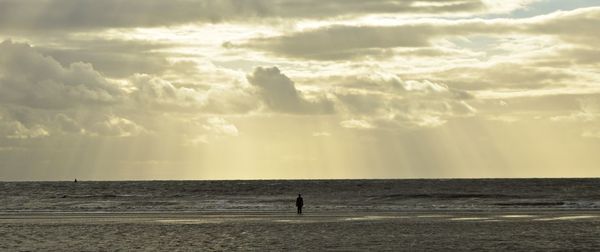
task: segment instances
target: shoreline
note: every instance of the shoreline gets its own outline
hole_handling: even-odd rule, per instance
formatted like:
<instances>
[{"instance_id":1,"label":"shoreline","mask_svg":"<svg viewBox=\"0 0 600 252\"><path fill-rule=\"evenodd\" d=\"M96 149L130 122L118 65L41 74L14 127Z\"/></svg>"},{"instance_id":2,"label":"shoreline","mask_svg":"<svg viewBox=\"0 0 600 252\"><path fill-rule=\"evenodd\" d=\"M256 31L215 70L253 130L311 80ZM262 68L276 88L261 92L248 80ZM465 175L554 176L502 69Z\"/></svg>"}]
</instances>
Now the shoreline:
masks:
<instances>
[{"instance_id":1,"label":"shoreline","mask_svg":"<svg viewBox=\"0 0 600 252\"><path fill-rule=\"evenodd\" d=\"M210 211L180 212L176 211L146 212L0 212L0 226L3 220L19 220L26 219L31 220L38 219L57 220L61 219L78 218L98 219L109 218L222 218L226 219L261 218L267 219L276 218L337 218L363 216L375 216L386 217L409 218L416 217L416 218L464 216L468 215L479 216L507 216L511 215L520 216L562 216L583 215L596 216L600 221L600 210L543 210L539 211L525 210L520 211L510 210L506 211L500 210L492 211L405 211L399 212L377 211L337 212L307 212L299 216L294 212L264 212L254 211L232 212Z\"/></svg>"},{"instance_id":2,"label":"shoreline","mask_svg":"<svg viewBox=\"0 0 600 252\"><path fill-rule=\"evenodd\" d=\"M291 214L296 215L294 208L289 211L271 211L267 210L263 211L231 210L212 210L178 211L157 211L153 210L145 211L75 211L23 210L4 210L0 211L0 217L18 215L59 215L61 214L68 215L152 215L171 214L194 215L205 215L209 216L220 215L229 215L233 216L238 215L286 215ZM444 209L414 210L377 210L367 211L363 210L357 211L306 211L303 215L335 216L338 215L375 214L389 215L408 214L437 213L451 213L455 214L466 213L546 213L583 212L596 213L600 214L600 209L575 209L555 208L533 209Z\"/></svg>"},{"instance_id":3,"label":"shoreline","mask_svg":"<svg viewBox=\"0 0 600 252\"><path fill-rule=\"evenodd\" d=\"M65 213L10 213L0 212L0 235L3 239L0 250L15 251L194 251L202 250L229 251L260 251L266 249L280 251L404 251L408 250L425 251L530 251L597 250L600 244L597 234L600 227L600 211L436 211L386 212L309 212L300 216L292 212L200 212L172 212L148 213L117 212L107 213L71 212Z\"/></svg>"}]
</instances>

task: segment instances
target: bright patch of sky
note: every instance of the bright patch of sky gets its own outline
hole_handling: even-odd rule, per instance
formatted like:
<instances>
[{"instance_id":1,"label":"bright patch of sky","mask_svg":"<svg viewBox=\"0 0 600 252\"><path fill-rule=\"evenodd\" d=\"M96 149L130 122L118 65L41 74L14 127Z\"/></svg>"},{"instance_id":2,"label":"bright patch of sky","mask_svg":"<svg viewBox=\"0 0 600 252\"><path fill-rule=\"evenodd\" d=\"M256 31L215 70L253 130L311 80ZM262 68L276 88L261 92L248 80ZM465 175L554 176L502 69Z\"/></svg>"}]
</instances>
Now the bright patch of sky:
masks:
<instances>
[{"instance_id":1,"label":"bright patch of sky","mask_svg":"<svg viewBox=\"0 0 600 252\"><path fill-rule=\"evenodd\" d=\"M544 0L532 4L524 9L520 9L508 14L497 15L497 14L487 16L491 18L494 17L501 17L524 18L537 16L554 12L561 10L564 11L587 7L600 6L600 0Z\"/></svg>"}]
</instances>

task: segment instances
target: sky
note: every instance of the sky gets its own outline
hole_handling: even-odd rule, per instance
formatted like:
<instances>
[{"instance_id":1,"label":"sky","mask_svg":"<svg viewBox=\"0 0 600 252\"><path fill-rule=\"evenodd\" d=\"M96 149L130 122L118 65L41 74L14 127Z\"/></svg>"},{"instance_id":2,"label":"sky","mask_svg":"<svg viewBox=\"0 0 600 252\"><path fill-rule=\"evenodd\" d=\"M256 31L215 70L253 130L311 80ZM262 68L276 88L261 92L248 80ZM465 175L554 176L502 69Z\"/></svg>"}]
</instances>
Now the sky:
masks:
<instances>
[{"instance_id":1,"label":"sky","mask_svg":"<svg viewBox=\"0 0 600 252\"><path fill-rule=\"evenodd\" d=\"M444 178L581 177L600 177L600 35L600 1L580 0L231 0L0 0L0 180L118 180Z\"/></svg>"}]
</instances>

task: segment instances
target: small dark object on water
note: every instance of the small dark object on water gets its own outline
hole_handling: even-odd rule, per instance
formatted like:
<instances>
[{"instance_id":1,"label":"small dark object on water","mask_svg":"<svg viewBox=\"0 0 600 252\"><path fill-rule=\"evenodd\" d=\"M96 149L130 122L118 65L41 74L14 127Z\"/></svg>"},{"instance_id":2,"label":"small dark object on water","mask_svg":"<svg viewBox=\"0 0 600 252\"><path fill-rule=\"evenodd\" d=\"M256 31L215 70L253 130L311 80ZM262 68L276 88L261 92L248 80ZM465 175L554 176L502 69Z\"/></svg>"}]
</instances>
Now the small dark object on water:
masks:
<instances>
[{"instance_id":1,"label":"small dark object on water","mask_svg":"<svg viewBox=\"0 0 600 252\"><path fill-rule=\"evenodd\" d=\"M74 181L74 183L77 183L78 182L76 178Z\"/></svg>"},{"instance_id":2,"label":"small dark object on water","mask_svg":"<svg viewBox=\"0 0 600 252\"><path fill-rule=\"evenodd\" d=\"M303 201L303 197L302 199L301 194L298 194L298 196L296 200L297 214L302 214Z\"/></svg>"}]
</instances>

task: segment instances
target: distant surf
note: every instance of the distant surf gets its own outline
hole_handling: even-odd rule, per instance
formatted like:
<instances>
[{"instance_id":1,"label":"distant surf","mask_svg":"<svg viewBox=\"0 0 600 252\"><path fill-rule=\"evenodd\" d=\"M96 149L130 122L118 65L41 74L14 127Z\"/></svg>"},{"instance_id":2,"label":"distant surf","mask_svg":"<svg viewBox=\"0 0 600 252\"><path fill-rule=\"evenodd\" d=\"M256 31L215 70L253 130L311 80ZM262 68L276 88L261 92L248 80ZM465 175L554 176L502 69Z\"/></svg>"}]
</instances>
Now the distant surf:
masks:
<instances>
[{"instance_id":1,"label":"distant surf","mask_svg":"<svg viewBox=\"0 0 600 252\"><path fill-rule=\"evenodd\" d=\"M25 211L70 212L196 212L245 212L284 212L295 211L295 196L301 192L305 200L305 211L310 212L378 212L455 210L459 211L526 210L592 210L600 208L600 179L446 179L442 180L271 180L249 181L134 181L112 182L0 182L0 211L5 212Z\"/></svg>"}]
</instances>

